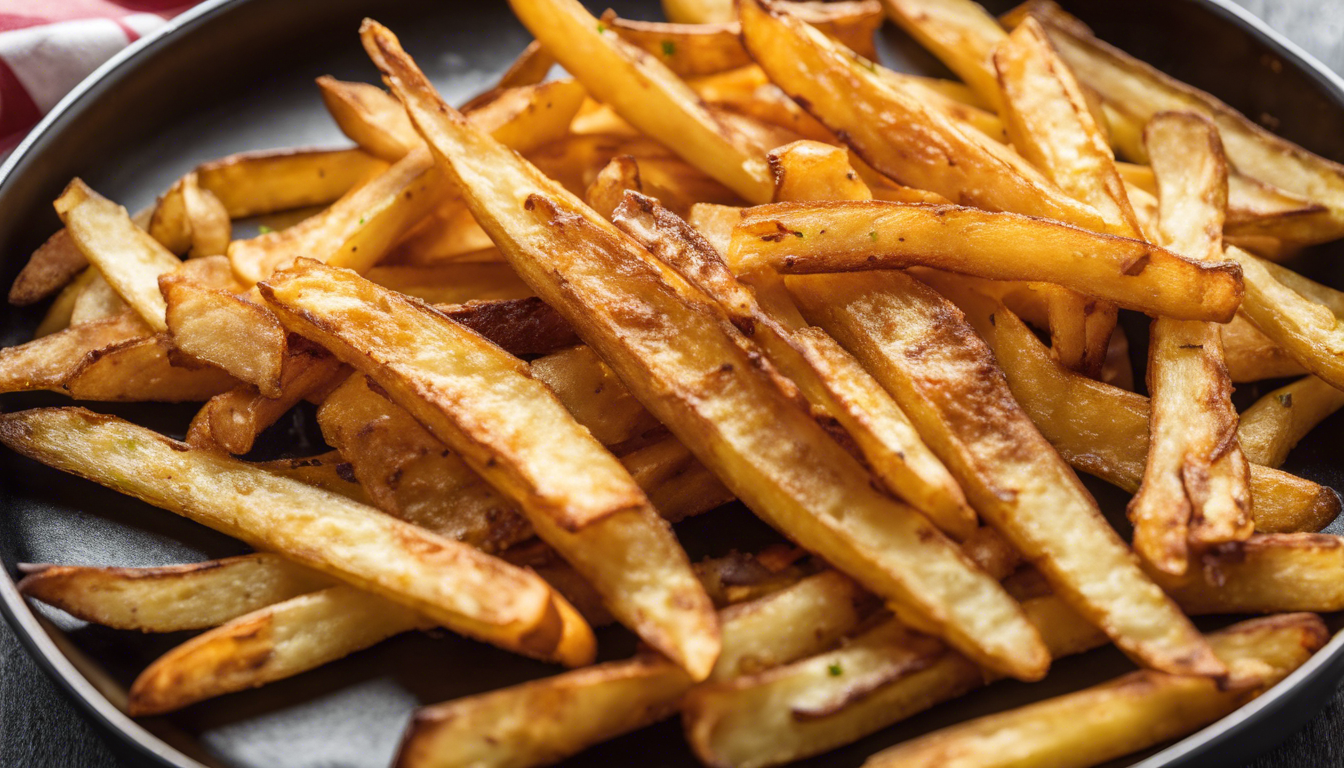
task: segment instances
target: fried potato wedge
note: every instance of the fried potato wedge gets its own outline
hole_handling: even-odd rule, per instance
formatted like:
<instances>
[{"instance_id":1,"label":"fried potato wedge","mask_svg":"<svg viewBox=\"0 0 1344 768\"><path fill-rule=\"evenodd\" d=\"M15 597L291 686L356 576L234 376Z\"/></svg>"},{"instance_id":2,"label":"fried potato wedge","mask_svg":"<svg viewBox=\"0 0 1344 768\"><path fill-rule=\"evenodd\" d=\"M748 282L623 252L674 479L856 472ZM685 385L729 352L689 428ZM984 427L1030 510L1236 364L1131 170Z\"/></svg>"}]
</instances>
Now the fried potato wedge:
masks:
<instances>
[{"instance_id":1,"label":"fried potato wedge","mask_svg":"<svg viewBox=\"0 0 1344 768\"><path fill-rule=\"evenodd\" d=\"M1333 612L1344 608L1340 575L1344 567L1344 541L1336 536L1311 533L1263 534L1254 536L1243 544L1236 556L1219 559L1214 568L1192 572L1184 579L1159 577L1167 590L1190 614L1275 613L1289 611Z\"/></svg>"},{"instance_id":2,"label":"fried potato wedge","mask_svg":"<svg viewBox=\"0 0 1344 768\"><path fill-rule=\"evenodd\" d=\"M649 198L629 192L612 221L675 271L717 301L738 327L751 329L751 336L777 368L799 386L807 400L826 418L834 419L856 443L866 463L890 491L922 512L944 532L958 541L965 538L976 528L976 518L956 481L919 436L909 418L863 367L822 331L794 326L763 309L752 291L734 277L713 247L687 224Z\"/></svg>"},{"instance_id":3,"label":"fried potato wedge","mask_svg":"<svg viewBox=\"0 0 1344 768\"><path fill-rule=\"evenodd\" d=\"M61 390L75 400L133 402L202 402L238 385L237 380L221 370L206 365L196 364L192 367L178 365L175 358L176 349L166 334L131 339L95 350L86 355L61 383Z\"/></svg>"},{"instance_id":4,"label":"fried potato wedge","mask_svg":"<svg viewBox=\"0 0 1344 768\"><path fill-rule=\"evenodd\" d=\"M400 104L385 91L377 86L364 83L340 81L330 76L320 76L316 81L327 109L343 133L368 153L389 163L394 163L419 146L423 146L423 142L415 131Z\"/></svg>"},{"instance_id":5,"label":"fried potato wedge","mask_svg":"<svg viewBox=\"0 0 1344 768\"><path fill-rule=\"evenodd\" d=\"M986 664L1026 678L1040 677L1048 663L1042 646L1015 603L912 508L886 498L870 487L870 476L787 396L721 311L626 236L521 159L473 127L443 102L389 32L370 22L362 31L367 51L386 76L427 142L456 180L477 220L493 237L521 277L565 317L616 372L639 400L758 514L883 597L900 602L950 642Z\"/></svg>"},{"instance_id":6,"label":"fried potato wedge","mask_svg":"<svg viewBox=\"0 0 1344 768\"><path fill-rule=\"evenodd\" d=\"M864 695L848 697L844 693L852 688L849 672L869 668L903 651L870 643L859 647L853 660L845 646L777 669L698 686L683 702L683 722L691 747L706 765L729 765L753 768L787 763L837 748L985 684L986 672L962 656L950 651L922 657L923 667L900 669L881 684L868 686ZM1106 637L1055 596L1026 600L1023 608L1040 632L1055 657L1077 654L1104 644ZM844 703L826 712L813 709L811 717L799 717L794 704L821 701Z\"/></svg>"},{"instance_id":7,"label":"fried potato wedge","mask_svg":"<svg viewBox=\"0 0 1344 768\"><path fill-rule=\"evenodd\" d=\"M1294 446L1316 426L1344 406L1344 392L1314 376L1308 376L1268 393L1241 414L1238 429L1238 439L1248 460L1266 466L1276 468L1281 466Z\"/></svg>"},{"instance_id":8,"label":"fried potato wedge","mask_svg":"<svg viewBox=\"0 0 1344 768\"><path fill-rule=\"evenodd\" d=\"M401 266L375 266L365 274L372 281L387 288L436 304L461 304L471 301L487 301L528 298L532 295L530 290L506 264L490 263L452 263L431 267Z\"/></svg>"},{"instance_id":9,"label":"fried potato wedge","mask_svg":"<svg viewBox=\"0 0 1344 768\"><path fill-rule=\"evenodd\" d=\"M81 325L117 316L131 309L95 267L89 267L90 278L74 301L69 321L69 325Z\"/></svg>"},{"instance_id":10,"label":"fried potato wedge","mask_svg":"<svg viewBox=\"0 0 1344 768\"><path fill-rule=\"evenodd\" d=\"M577 0L510 0L516 16L557 59L597 99L612 107L618 115L692 164L749 201L760 203L769 201L771 186L763 149L753 144L745 135L706 109L702 101L679 77L656 58L628 42L588 13Z\"/></svg>"},{"instance_id":11,"label":"fried potato wedge","mask_svg":"<svg viewBox=\"0 0 1344 768\"><path fill-rule=\"evenodd\" d=\"M0 442L25 456L104 485L288 557L297 562L420 611L455 631L533 656L550 659L569 628L559 606L563 601L539 578L470 547L430 533L339 496L208 451L197 450L121 420L75 408L27 410L0 416ZM586 651L557 661L577 665L592 660L591 641Z\"/></svg>"},{"instance_id":12,"label":"fried potato wedge","mask_svg":"<svg viewBox=\"0 0 1344 768\"><path fill-rule=\"evenodd\" d=\"M773 202L799 202L823 200L872 200L872 193L850 165L847 153L843 149L816 141L799 141L772 150L768 157L775 184Z\"/></svg>"},{"instance_id":13,"label":"fried potato wedge","mask_svg":"<svg viewBox=\"0 0 1344 768\"><path fill-rule=\"evenodd\" d=\"M1174 575L1184 574L1189 564L1190 548L1199 551L1249 538L1253 531L1247 461L1236 438L1237 416L1231 401L1232 387L1222 357L1220 331L1215 324L1159 318L1151 324L1147 377L1151 400L1150 447L1142 485L1127 509L1134 528L1133 549L1157 570ZM1216 128L1205 119L1190 113L1160 113L1145 127L1145 142L1159 188L1160 214L1153 240L1195 261L1214 262L1222 260L1222 233L1227 199L1227 170Z\"/></svg>"},{"instance_id":14,"label":"fried potato wedge","mask_svg":"<svg viewBox=\"0 0 1344 768\"><path fill-rule=\"evenodd\" d=\"M19 585L20 593L58 608L82 620L118 629L160 633L203 629L219 625L266 606L330 586L332 579L272 553L259 553L199 563L141 568L114 568L41 565L24 567L25 576Z\"/></svg>"},{"instance_id":15,"label":"fried potato wedge","mask_svg":"<svg viewBox=\"0 0 1344 768\"><path fill-rule=\"evenodd\" d=\"M231 222L226 208L214 194L200 187L195 173L188 173L176 182L156 203L146 231L176 256L184 256L189 253L194 257L224 254L231 239Z\"/></svg>"},{"instance_id":16,"label":"fried potato wedge","mask_svg":"<svg viewBox=\"0 0 1344 768\"><path fill-rule=\"evenodd\" d=\"M370 178L386 169L386 163L359 149L283 149L235 154L197 166L195 173L200 188L210 192L222 203L230 218L237 219L331 203Z\"/></svg>"},{"instance_id":17,"label":"fried potato wedge","mask_svg":"<svg viewBox=\"0 0 1344 768\"><path fill-rule=\"evenodd\" d=\"M1109 635L1120 649L1149 668L1218 677L1227 672L1176 606L1143 572L1136 558L1103 517L1094 500L1017 403L992 354L955 306L907 274L892 271L861 275L790 277L786 283L808 320L825 329L862 362L901 405L923 437L956 478L977 511L1046 576L1064 600ZM995 414L992 427L985 423L985 413Z\"/></svg>"},{"instance_id":18,"label":"fried potato wedge","mask_svg":"<svg viewBox=\"0 0 1344 768\"><path fill-rule=\"evenodd\" d=\"M1225 690L1206 678L1176 676L1145 670L1088 689L953 726L901 744L868 758L865 767L981 768L1030 764L1085 768L1182 736L1225 716L1296 669L1327 642L1330 633L1314 614L1294 614L1247 621L1208 636L1217 651L1232 667L1242 669L1255 686Z\"/></svg>"},{"instance_id":19,"label":"fried potato wedge","mask_svg":"<svg viewBox=\"0 0 1344 768\"><path fill-rule=\"evenodd\" d=\"M1060 454L1077 468L1133 493L1140 485L1148 451L1150 406L1147 398L1063 369L1025 324L1003 305L983 313L974 305L962 305L977 330L993 350L1017 401ZM1252 464L1249 485L1254 501L1252 512L1257 532L1319 531L1341 512L1340 498L1332 489L1271 468Z\"/></svg>"},{"instance_id":20,"label":"fried potato wedge","mask_svg":"<svg viewBox=\"0 0 1344 768\"><path fill-rule=\"evenodd\" d=\"M8 301L15 306L26 306L37 302L58 291L88 266L88 261L65 229L61 229L49 238L32 255L17 277L8 294Z\"/></svg>"},{"instance_id":21,"label":"fried potato wedge","mask_svg":"<svg viewBox=\"0 0 1344 768\"><path fill-rule=\"evenodd\" d=\"M239 295L199 285L186 276L170 273L160 276L158 283L166 303L166 322L175 347L197 359L219 367L241 381L251 384L265 397L278 398L282 391L282 376L286 355L285 330L271 312Z\"/></svg>"},{"instance_id":22,"label":"fried potato wedge","mask_svg":"<svg viewBox=\"0 0 1344 768\"><path fill-rule=\"evenodd\" d=\"M287 326L313 339L371 378L526 515L541 538L554 547L602 594L612 613L699 680L708 674L719 652L718 629L710 603L673 534L622 465L567 413L548 387L527 375L525 364L469 330L413 300L385 290L354 274L305 259L260 285L261 292Z\"/></svg>"},{"instance_id":23,"label":"fried potato wedge","mask_svg":"<svg viewBox=\"0 0 1344 768\"><path fill-rule=\"evenodd\" d=\"M993 279L1049 282L1154 315L1221 322L1231 319L1241 301L1242 291L1238 267L1230 262L1196 262L1144 241L1090 232L1060 223L1008 213L996 213L955 206L915 205L877 201L782 203L748 209L734 232L728 258L736 273L770 269L792 274L890 269L921 265Z\"/></svg>"},{"instance_id":24,"label":"fried potato wedge","mask_svg":"<svg viewBox=\"0 0 1344 768\"><path fill-rule=\"evenodd\" d=\"M88 356L110 347L147 337L151 329L135 314L128 311L116 317L73 326L20 345L0 349L0 391L9 392L40 390L60 391L60 387L79 367Z\"/></svg>"},{"instance_id":25,"label":"fried potato wedge","mask_svg":"<svg viewBox=\"0 0 1344 768\"><path fill-rule=\"evenodd\" d=\"M136 717L163 714L209 698L286 678L371 646L388 637L417 628L431 628L435 623L409 607L344 584L270 604L193 638L165 654L140 673L129 690L129 713ZM312 642L314 636L324 638L324 642Z\"/></svg>"},{"instance_id":26,"label":"fried potato wedge","mask_svg":"<svg viewBox=\"0 0 1344 768\"><path fill-rule=\"evenodd\" d=\"M926 89L879 75L876 67L790 14L783 3L753 0L742 4L743 41L748 50L775 83L854 150L857 155L882 174L908 186L929 190L961 204L1063 220L1094 231L1105 231L1106 223L1097 212L1065 195L1015 153L926 103Z\"/></svg>"},{"instance_id":27,"label":"fried potato wedge","mask_svg":"<svg viewBox=\"0 0 1344 768\"><path fill-rule=\"evenodd\" d=\"M98 194L77 178L67 188L56 202L57 211L76 245L116 291L154 331L166 331L164 299L158 289L157 279L160 274L174 271L181 266L180 260L132 222L125 209Z\"/></svg>"}]
</instances>

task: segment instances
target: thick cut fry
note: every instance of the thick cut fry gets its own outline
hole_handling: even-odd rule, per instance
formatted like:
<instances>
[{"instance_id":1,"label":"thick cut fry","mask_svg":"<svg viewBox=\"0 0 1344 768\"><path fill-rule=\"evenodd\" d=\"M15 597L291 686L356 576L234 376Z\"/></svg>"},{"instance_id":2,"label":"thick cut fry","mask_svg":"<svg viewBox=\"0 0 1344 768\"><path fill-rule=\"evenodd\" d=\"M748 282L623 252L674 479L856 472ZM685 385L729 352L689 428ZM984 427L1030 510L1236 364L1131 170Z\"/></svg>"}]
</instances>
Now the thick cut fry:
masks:
<instances>
[{"instance_id":1,"label":"thick cut fry","mask_svg":"<svg viewBox=\"0 0 1344 768\"><path fill-rule=\"evenodd\" d=\"M749 201L760 203L770 200L771 186L763 150L707 109L698 96L665 65L627 41L589 14L577 0L510 0L516 16L559 61L597 99L612 107L621 117Z\"/></svg>"},{"instance_id":2,"label":"thick cut fry","mask_svg":"<svg viewBox=\"0 0 1344 768\"><path fill-rule=\"evenodd\" d=\"M89 269L91 277L84 289L75 300L71 310L70 325L80 325L114 317L131 309L94 266Z\"/></svg>"},{"instance_id":3,"label":"thick cut fry","mask_svg":"<svg viewBox=\"0 0 1344 768\"><path fill-rule=\"evenodd\" d=\"M210 366L185 367L177 365L173 358L176 351L166 334L131 339L95 350L86 355L62 382L61 390L76 400L135 402L202 402L239 384L226 373Z\"/></svg>"},{"instance_id":4,"label":"thick cut fry","mask_svg":"<svg viewBox=\"0 0 1344 768\"><path fill-rule=\"evenodd\" d=\"M483 336L496 345L514 355L531 355L548 354L580 343L571 325L552 308L536 296L524 299L491 301L471 301L461 305L443 305L435 308L451 319Z\"/></svg>"},{"instance_id":5,"label":"thick cut fry","mask_svg":"<svg viewBox=\"0 0 1344 768\"><path fill-rule=\"evenodd\" d=\"M841 148L815 141L799 141L772 150L768 157L775 185L774 202L796 202L826 200L872 200L871 191L851 167L847 153Z\"/></svg>"},{"instance_id":6,"label":"thick cut fry","mask_svg":"<svg viewBox=\"0 0 1344 768\"><path fill-rule=\"evenodd\" d=\"M610 220L613 213L620 204L626 191L643 192L637 160L629 155L623 155L614 158L605 166L585 192L584 199L591 209Z\"/></svg>"},{"instance_id":7,"label":"thick cut fry","mask_svg":"<svg viewBox=\"0 0 1344 768\"><path fill-rule=\"evenodd\" d=\"M197 257L224 254L231 239L231 221L221 201L210 192L199 187L196 173L190 173L177 181L157 202L147 228L149 234L177 256L191 255Z\"/></svg>"},{"instance_id":8,"label":"thick cut fry","mask_svg":"<svg viewBox=\"0 0 1344 768\"><path fill-rule=\"evenodd\" d=\"M1151 326L1147 379L1151 397L1150 447L1143 481L1129 508L1134 550L1157 570L1174 575L1186 573L1191 546L1199 551L1249 538L1253 531L1247 462L1236 438L1237 416L1231 401L1232 386L1224 365L1219 328L1214 324L1158 318ZM1204 262L1220 260L1228 174L1216 130L1206 119L1187 113L1164 113L1152 118L1145 130L1145 141L1159 188L1160 214L1154 240L1189 258Z\"/></svg>"},{"instance_id":9,"label":"thick cut fry","mask_svg":"<svg viewBox=\"0 0 1344 768\"><path fill-rule=\"evenodd\" d=\"M1003 368L1015 398L1050 442L1074 466L1132 493L1139 487L1148 452L1150 407L1146 397L1087 378L1062 368L1021 319L1002 306L981 314L976 305L963 305L977 330L992 348L998 363ZM1255 529L1262 532L1319 531L1341 512L1340 497L1330 488L1266 467L1252 464L1250 475Z\"/></svg>"},{"instance_id":10,"label":"thick cut fry","mask_svg":"<svg viewBox=\"0 0 1344 768\"><path fill-rule=\"evenodd\" d=\"M27 574L18 586L22 594L56 607L80 619L112 628L145 632L173 632L214 627L263 607L330 586L332 579L273 554L259 553L201 563L143 568L109 568L74 566L28 566L23 569Z\"/></svg>"},{"instance_id":11,"label":"thick cut fry","mask_svg":"<svg viewBox=\"0 0 1344 768\"><path fill-rule=\"evenodd\" d=\"M959 482L974 507L1055 585L1055 590L1081 614L1108 634L1119 648L1148 667L1179 673L1218 677L1227 673L1180 611L1142 571L1136 559L1101 514L1091 496L1018 405L993 356L958 310L935 292L902 272L790 278L787 285L808 319L831 333L886 387ZM983 415L995 414L991 425Z\"/></svg>"},{"instance_id":12,"label":"thick cut fry","mask_svg":"<svg viewBox=\"0 0 1344 768\"><path fill-rule=\"evenodd\" d=\"M200 188L212 193L223 205L229 216L236 219L331 203L358 185L386 168L386 163L359 149L324 150L320 149L284 149L236 154L200 165L195 172Z\"/></svg>"},{"instance_id":13,"label":"thick cut fry","mask_svg":"<svg viewBox=\"0 0 1344 768\"><path fill-rule=\"evenodd\" d=\"M1144 241L1090 232L1056 222L1008 213L992 213L971 208L860 201L852 202L782 203L748 209L734 232L728 258L735 272L772 269L791 274L891 269L922 265L993 279L1051 282L1152 315L1225 322L1233 316L1242 297L1240 272L1235 264L1196 262Z\"/></svg>"},{"instance_id":14,"label":"thick cut fry","mask_svg":"<svg viewBox=\"0 0 1344 768\"><path fill-rule=\"evenodd\" d=\"M284 329L269 311L239 295L198 285L184 275L167 274L159 277L159 286L167 305L166 316L167 326L176 347L192 357L219 367L241 381L252 384L267 398L280 397L286 346Z\"/></svg>"},{"instance_id":15,"label":"thick cut fry","mask_svg":"<svg viewBox=\"0 0 1344 768\"><path fill-rule=\"evenodd\" d=\"M1344 539L1326 534L1301 533L1297 534L1260 534L1249 539L1234 556L1219 559L1214 568L1190 572L1185 579L1161 578L1164 587L1190 614L1273 613L1291 611L1333 612L1344 609L1344 579Z\"/></svg>"},{"instance_id":16,"label":"thick cut fry","mask_svg":"<svg viewBox=\"0 0 1344 768\"><path fill-rule=\"evenodd\" d=\"M414 608L460 633L534 656L550 658L570 628L561 607L573 611L537 577L465 545L429 533L345 498L211 452L197 450L126 422L75 408L24 411L0 416L0 441L23 455L112 488L270 550L342 580ZM591 631L586 651L556 661L579 666L592 660Z\"/></svg>"},{"instance_id":17,"label":"thick cut fry","mask_svg":"<svg viewBox=\"0 0 1344 768\"><path fill-rule=\"evenodd\" d=\"M434 623L410 608L346 585L339 585L264 607L187 641L156 660L137 677L129 691L129 713L136 717L166 713L205 699L290 677L370 646L390 636L417 628L431 628ZM327 642L313 643L312 637L328 638Z\"/></svg>"},{"instance_id":18,"label":"thick cut fry","mask_svg":"<svg viewBox=\"0 0 1344 768\"><path fill-rule=\"evenodd\" d=\"M544 176L447 107L386 29L368 23L362 31L366 48L405 104L420 132L456 180L478 221L490 232L521 277L562 314L617 373L638 399L757 513L883 597L897 601L956 646L987 665L1026 678L1040 677L1048 664L1043 647L1014 602L913 509L884 497L870 487L870 476L783 393L724 315L681 279L658 266L651 255Z\"/></svg>"},{"instance_id":19,"label":"thick cut fry","mask_svg":"<svg viewBox=\"0 0 1344 768\"><path fill-rule=\"evenodd\" d=\"M421 709L415 716L395 764L400 768L428 768L469 765L479 768L526 767L554 762L607 739L648 725L674 714L678 700L693 684L686 674L662 658L643 655ZM758 671L820 651L860 620L852 602L857 591L852 582L831 571L813 576L765 596L721 611L725 651L714 671L715 678L730 678L752 670Z\"/></svg>"},{"instance_id":20,"label":"thick cut fry","mask_svg":"<svg viewBox=\"0 0 1344 768\"><path fill-rule=\"evenodd\" d=\"M976 518L955 480L924 443L906 415L873 378L830 337L816 329L805 329L782 313L771 314L761 307L752 291L734 277L713 247L687 224L648 198L630 192L613 220L617 226L643 244L649 251L719 303L739 328L747 328L774 365L799 386L804 395L822 416L835 420L855 442L868 465L889 490L928 516L941 530L956 539L963 539L975 530Z\"/></svg>"},{"instance_id":21,"label":"thick cut fry","mask_svg":"<svg viewBox=\"0 0 1344 768\"><path fill-rule=\"evenodd\" d=\"M1277 389L1263 397L1241 414L1238 430L1238 440L1248 460L1263 465L1276 468L1282 465L1292 448L1313 428L1344 406L1344 392L1314 376L1309 376Z\"/></svg>"},{"instance_id":22,"label":"thick cut fry","mask_svg":"<svg viewBox=\"0 0 1344 768\"><path fill-rule=\"evenodd\" d=\"M877 73L876 66L862 59L784 10L785 4L752 0L742 3L743 38L745 46L770 77L780 87L880 173L909 186L930 190L960 204L1063 220L1096 231L1105 231L1106 223L1095 211L1065 195L1013 152L924 103L923 89L903 87Z\"/></svg>"},{"instance_id":23,"label":"thick cut fry","mask_svg":"<svg viewBox=\"0 0 1344 768\"><path fill-rule=\"evenodd\" d=\"M57 211L78 248L125 301L156 331L166 330L164 300L158 289L157 279L160 274L173 271L181 266L180 260L132 222L124 208L100 196L77 178L67 188L56 202Z\"/></svg>"},{"instance_id":24,"label":"thick cut fry","mask_svg":"<svg viewBox=\"0 0 1344 768\"><path fill-rule=\"evenodd\" d=\"M603 444L614 445L630 440L658 427L659 423L628 390L611 368L606 365L590 347L579 346L540 358L531 364L531 375L548 385L571 414Z\"/></svg>"},{"instance_id":25,"label":"thick cut fry","mask_svg":"<svg viewBox=\"0 0 1344 768\"><path fill-rule=\"evenodd\" d=\"M688 739L697 756L708 765L752 768L787 763L837 748L985 684L986 673L960 654L948 652L929 658L925 668L906 670L830 712L798 717L795 702L839 701L852 686L847 673L855 668L845 647L777 669L696 687L683 703L683 717ZM1056 658L1079 653L1103 644L1106 637L1054 596L1028 600L1022 605ZM881 649L870 646L858 648L859 660L881 659Z\"/></svg>"},{"instance_id":26,"label":"thick cut fry","mask_svg":"<svg viewBox=\"0 0 1344 768\"><path fill-rule=\"evenodd\" d=\"M351 465L336 450L326 453L308 457L277 460L259 463L257 466L279 475L300 481L313 486L336 493L361 503L368 504L368 497L355 478Z\"/></svg>"},{"instance_id":27,"label":"thick cut fry","mask_svg":"<svg viewBox=\"0 0 1344 768\"><path fill-rule=\"evenodd\" d=\"M1230 379L1235 383L1252 382L1268 379L1306 375L1307 371L1289 353L1266 336L1239 311L1232 321L1219 327L1220 335Z\"/></svg>"},{"instance_id":28,"label":"thick cut fry","mask_svg":"<svg viewBox=\"0 0 1344 768\"><path fill-rule=\"evenodd\" d=\"M387 288L436 304L461 304L471 301L490 301L529 298L532 292L506 264L488 263L460 263L429 267L403 266L375 266L365 275L372 281Z\"/></svg>"},{"instance_id":29,"label":"thick cut fry","mask_svg":"<svg viewBox=\"0 0 1344 768\"><path fill-rule=\"evenodd\" d=\"M0 349L0 391L7 392L42 390L59 391L60 387L88 356L110 347L149 336L150 329L136 314L127 311L116 317L73 326L18 346Z\"/></svg>"},{"instance_id":30,"label":"thick cut fry","mask_svg":"<svg viewBox=\"0 0 1344 768\"><path fill-rule=\"evenodd\" d=\"M385 91L377 86L364 83L341 81L329 76L321 76L317 81L325 106L344 134L368 153L390 163L395 163L416 147L422 146L423 142L415 131L400 104Z\"/></svg>"},{"instance_id":31,"label":"thick cut fry","mask_svg":"<svg viewBox=\"0 0 1344 768\"><path fill-rule=\"evenodd\" d=\"M11 287L8 297L10 303L20 307L35 303L59 290L88 266L88 261L65 229L60 229L35 251Z\"/></svg>"},{"instance_id":32,"label":"thick cut fry","mask_svg":"<svg viewBox=\"0 0 1344 768\"><path fill-rule=\"evenodd\" d=\"M1210 636L1210 641L1231 666L1243 668L1254 687L1223 690L1207 679L1175 676L1151 671L1136 672L1098 686L944 729L882 751L864 763L870 768L1001 768L1011 766L1048 765L1060 768L1086 768L1191 732L1228 714L1299 667L1330 638L1324 623L1313 614L1294 614L1244 622Z\"/></svg>"},{"instance_id":33,"label":"thick cut fry","mask_svg":"<svg viewBox=\"0 0 1344 768\"><path fill-rule=\"evenodd\" d=\"M995 19L973 0L882 0L888 17L932 53L990 104L999 104L1000 91L992 60L993 51L1006 37L1004 30Z\"/></svg>"},{"instance_id":34,"label":"thick cut fry","mask_svg":"<svg viewBox=\"0 0 1344 768\"><path fill-rule=\"evenodd\" d=\"M259 287L286 326L313 339L374 380L437 437L458 452L467 464L520 507L540 536L557 550L600 591L612 613L699 680L709 673L720 647L711 603L692 573L684 551L624 467L572 418L546 386L527 375L525 364L472 332L408 298L389 292L353 274L309 261L302 261Z\"/></svg>"}]
</instances>

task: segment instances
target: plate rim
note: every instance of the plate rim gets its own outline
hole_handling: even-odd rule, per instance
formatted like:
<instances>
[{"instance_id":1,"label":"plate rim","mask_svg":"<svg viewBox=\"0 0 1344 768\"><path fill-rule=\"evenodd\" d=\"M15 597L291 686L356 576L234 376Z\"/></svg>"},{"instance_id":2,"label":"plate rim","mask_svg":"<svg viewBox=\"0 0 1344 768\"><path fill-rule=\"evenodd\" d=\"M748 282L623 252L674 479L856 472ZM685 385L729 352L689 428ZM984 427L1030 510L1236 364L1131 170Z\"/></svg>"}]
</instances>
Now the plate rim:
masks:
<instances>
[{"instance_id":1,"label":"plate rim","mask_svg":"<svg viewBox=\"0 0 1344 768\"><path fill-rule=\"evenodd\" d=\"M60 647L45 624L19 592L6 562L0 570L0 612L28 655L85 718L91 722L114 752L128 746L136 757L170 768L208 768L205 764L184 753L119 709L82 673ZM136 61L174 36L212 21L213 17L255 0L205 0L114 54L66 94L27 134L0 166L0 197L35 146L44 140L50 130L107 81L135 72ZM1309 682L1322 682L1332 670L1336 678L1344 678L1344 630L1340 630L1309 660L1270 689L1228 715L1136 763L1130 768L1164 768L1216 746L1216 742L1247 734L1272 714L1269 710L1281 708L1288 693ZM1344 78L1252 12L1230 0L1187 0L1261 40L1281 57L1295 63L1330 94L1344 112ZM1314 704L1306 717L1317 716L1325 704ZM1285 739L1263 747L1263 751L1283 743Z\"/></svg>"}]
</instances>

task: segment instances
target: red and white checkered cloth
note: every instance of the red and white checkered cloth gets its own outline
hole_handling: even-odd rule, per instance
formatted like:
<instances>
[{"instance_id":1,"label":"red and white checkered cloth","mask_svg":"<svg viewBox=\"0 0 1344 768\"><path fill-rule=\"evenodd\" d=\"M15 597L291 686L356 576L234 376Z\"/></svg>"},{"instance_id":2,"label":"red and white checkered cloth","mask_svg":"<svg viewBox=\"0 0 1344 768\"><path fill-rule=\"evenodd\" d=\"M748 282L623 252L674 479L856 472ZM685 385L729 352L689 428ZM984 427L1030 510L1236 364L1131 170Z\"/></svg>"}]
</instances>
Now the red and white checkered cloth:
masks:
<instances>
[{"instance_id":1,"label":"red and white checkered cloth","mask_svg":"<svg viewBox=\"0 0 1344 768\"><path fill-rule=\"evenodd\" d=\"M196 4L200 0L0 0L0 153L7 153L76 84L119 50L163 25L167 20Z\"/></svg>"}]
</instances>

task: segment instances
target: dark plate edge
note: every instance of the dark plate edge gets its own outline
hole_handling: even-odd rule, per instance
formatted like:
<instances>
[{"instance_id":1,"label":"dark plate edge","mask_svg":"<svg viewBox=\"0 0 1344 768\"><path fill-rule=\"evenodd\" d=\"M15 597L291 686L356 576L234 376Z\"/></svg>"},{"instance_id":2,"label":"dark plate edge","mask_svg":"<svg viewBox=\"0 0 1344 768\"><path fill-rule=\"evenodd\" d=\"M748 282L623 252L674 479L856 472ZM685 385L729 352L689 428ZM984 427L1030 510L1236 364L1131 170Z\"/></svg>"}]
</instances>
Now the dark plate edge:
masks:
<instances>
[{"instance_id":1,"label":"dark plate edge","mask_svg":"<svg viewBox=\"0 0 1344 768\"><path fill-rule=\"evenodd\" d=\"M172 768L206 768L136 722L108 700L63 653L18 590L6 567L0 577L0 612L35 662L101 731L116 736L139 757ZM1267 716L1281 715L1304 722L1319 711L1334 690L1333 685L1315 694L1307 707L1285 714L1285 696L1303 686L1321 688L1327 677L1344 678L1344 631L1340 631L1306 663L1268 691L1227 716L1136 764L1130 768L1164 768L1188 763L1217 746L1216 741L1245 736ZM99 88L109 78L170 36L205 23L229 7L249 0L206 0L118 52L72 89L30 132L0 167L0 190L36 144L85 97ZM1344 106L1344 78L1247 10L1228 0L1192 0L1226 21L1237 26L1268 45L1283 58L1296 63ZM1249 759L1282 741L1258 744L1245 756Z\"/></svg>"}]
</instances>

